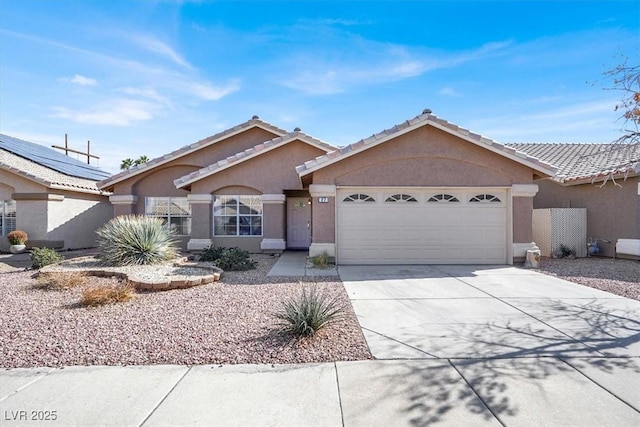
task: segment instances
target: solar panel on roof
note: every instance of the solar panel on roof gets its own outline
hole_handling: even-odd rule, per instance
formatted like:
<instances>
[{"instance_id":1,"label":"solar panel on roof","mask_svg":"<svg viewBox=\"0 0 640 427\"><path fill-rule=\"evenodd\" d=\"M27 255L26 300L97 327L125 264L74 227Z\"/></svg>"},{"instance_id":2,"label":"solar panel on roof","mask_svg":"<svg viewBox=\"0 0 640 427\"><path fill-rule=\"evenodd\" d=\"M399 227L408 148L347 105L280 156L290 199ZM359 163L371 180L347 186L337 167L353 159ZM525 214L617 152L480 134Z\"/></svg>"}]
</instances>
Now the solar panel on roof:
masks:
<instances>
[{"instance_id":1,"label":"solar panel on roof","mask_svg":"<svg viewBox=\"0 0 640 427\"><path fill-rule=\"evenodd\" d=\"M89 164L84 163L47 147L37 144L12 137L4 134L0 134L0 148L19 156L64 174L71 176L98 181L110 177L109 173Z\"/></svg>"}]
</instances>

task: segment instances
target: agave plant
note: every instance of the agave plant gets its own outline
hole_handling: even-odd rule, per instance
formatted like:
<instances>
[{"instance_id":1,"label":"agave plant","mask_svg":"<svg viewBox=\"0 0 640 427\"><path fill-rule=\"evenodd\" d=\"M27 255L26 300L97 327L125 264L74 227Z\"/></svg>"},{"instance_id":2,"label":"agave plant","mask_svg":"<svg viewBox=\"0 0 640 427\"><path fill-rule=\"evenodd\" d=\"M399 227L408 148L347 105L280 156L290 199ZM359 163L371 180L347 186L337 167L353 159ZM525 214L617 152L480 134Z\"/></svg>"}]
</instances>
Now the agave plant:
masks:
<instances>
[{"instance_id":1,"label":"agave plant","mask_svg":"<svg viewBox=\"0 0 640 427\"><path fill-rule=\"evenodd\" d=\"M282 331L291 333L297 336L310 336L329 324L333 323L340 320L344 317L346 306L336 297L330 297L326 293L319 290L317 286L314 285L308 288L303 287L301 294L282 303L281 310L273 315L278 319Z\"/></svg>"},{"instance_id":2,"label":"agave plant","mask_svg":"<svg viewBox=\"0 0 640 427\"><path fill-rule=\"evenodd\" d=\"M154 264L175 258L178 253L175 237L164 224L162 219L135 215L125 215L116 217L110 221L97 231L97 244L103 253L102 262L110 266L140 265Z\"/></svg>"}]
</instances>

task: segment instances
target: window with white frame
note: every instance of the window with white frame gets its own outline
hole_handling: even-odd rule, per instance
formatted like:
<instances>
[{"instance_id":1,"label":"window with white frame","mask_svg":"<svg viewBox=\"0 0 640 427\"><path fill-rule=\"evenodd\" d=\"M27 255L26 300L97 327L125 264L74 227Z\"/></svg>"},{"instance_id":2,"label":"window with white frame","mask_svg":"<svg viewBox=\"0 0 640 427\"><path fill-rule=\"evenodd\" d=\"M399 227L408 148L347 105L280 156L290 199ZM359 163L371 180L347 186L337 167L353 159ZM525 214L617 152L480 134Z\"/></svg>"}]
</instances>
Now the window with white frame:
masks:
<instances>
[{"instance_id":1,"label":"window with white frame","mask_svg":"<svg viewBox=\"0 0 640 427\"><path fill-rule=\"evenodd\" d=\"M0 200L0 236L6 236L10 232L16 230L16 202L12 200L8 201Z\"/></svg>"},{"instance_id":2,"label":"window with white frame","mask_svg":"<svg viewBox=\"0 0 640 427\"><path fill-rule=\"evenodd\" d=\"M178 235L191 235L191 207L186 197L145 197L145 215L151 217L161 218L171 231Z\"/></svg>"},{"instance_id":3,"label":"window with white frame","mask_svg":"<svg viewBox=\"0 0 640 427\"><path fill-rule=\"evenodd\" d=\"M221 195L214 197L213 211L214 223L214 236L262 236L263 210L262 197L259 195Z\"/></svg>"}]
</instances>

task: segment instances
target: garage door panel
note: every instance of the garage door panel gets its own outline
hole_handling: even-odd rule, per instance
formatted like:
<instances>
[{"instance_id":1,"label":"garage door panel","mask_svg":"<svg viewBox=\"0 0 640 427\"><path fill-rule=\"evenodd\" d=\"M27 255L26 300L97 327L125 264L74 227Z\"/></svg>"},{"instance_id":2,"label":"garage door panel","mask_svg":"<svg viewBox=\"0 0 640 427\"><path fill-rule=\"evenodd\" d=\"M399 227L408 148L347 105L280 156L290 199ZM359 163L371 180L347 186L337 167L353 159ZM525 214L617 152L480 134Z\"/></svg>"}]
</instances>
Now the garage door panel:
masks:
<instances>
[{"instance_id":1,"label":"garage door panel","mask_svg":"<svg viewBox=\"0 0 640 427\"><path fill-rule=\"evenodd\" d=\"M412 189L409 193L419 201L388 203L380 194L408 193L401 190L380 190L363 188L353 190L342 190L338 196L339 203L337 215L339 263L346 264L474 263L501 264L506 262L507 248L507 225L506 190L478 188L445 191L457 198L459 202L427 202L432 195L443 193L438 189ZM351 194L358 192L373 195L377 202L360 203L356 202L348 203L342 202L347 191ZM477 202L472 204L469 200L476 194L493 194L500 198L501 203Z\"/></svg>"}]
</instances>

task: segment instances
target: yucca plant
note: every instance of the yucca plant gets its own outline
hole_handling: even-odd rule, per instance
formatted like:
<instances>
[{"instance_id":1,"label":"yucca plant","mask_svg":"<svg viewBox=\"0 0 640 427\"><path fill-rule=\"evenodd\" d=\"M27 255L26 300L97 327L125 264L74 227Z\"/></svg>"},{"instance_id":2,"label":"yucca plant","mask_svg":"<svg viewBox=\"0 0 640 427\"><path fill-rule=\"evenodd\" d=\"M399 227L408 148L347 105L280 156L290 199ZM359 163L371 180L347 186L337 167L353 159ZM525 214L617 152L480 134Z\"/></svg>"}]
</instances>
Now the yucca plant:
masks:
<instances>
[{"instance_id":1,"label":"yucca plant","mask_svg":"<svg viewBox=\"0 0 640 427\"><path fill-rule=\"evenodd\" d=\"M173 259L178 253L175 237L164 224L162 219L137 215L123 215L114 218L97 231L97 244L104 254L101 259L104 264L111 266L142 265L154 264Z\"/></svg>"},{"instance_id":2,"label":"yucca plant","mask_svg":"<svg viewBox=\"0 0 640 427\"><path fill-rule=\"evenodd\" d=\"M336 297L331 297L314 286L303 288L301 294L282 303L281 310L273 315L278 319L281 330L301 337L313 335L324 327L343 318L345 313L345 305Z\"/></svg>"}]
</instances>

